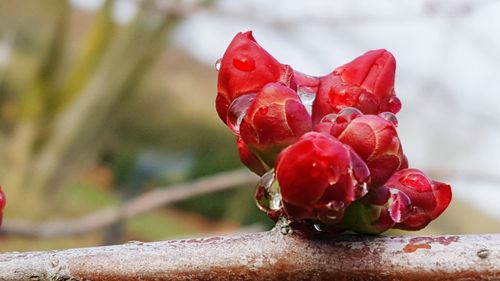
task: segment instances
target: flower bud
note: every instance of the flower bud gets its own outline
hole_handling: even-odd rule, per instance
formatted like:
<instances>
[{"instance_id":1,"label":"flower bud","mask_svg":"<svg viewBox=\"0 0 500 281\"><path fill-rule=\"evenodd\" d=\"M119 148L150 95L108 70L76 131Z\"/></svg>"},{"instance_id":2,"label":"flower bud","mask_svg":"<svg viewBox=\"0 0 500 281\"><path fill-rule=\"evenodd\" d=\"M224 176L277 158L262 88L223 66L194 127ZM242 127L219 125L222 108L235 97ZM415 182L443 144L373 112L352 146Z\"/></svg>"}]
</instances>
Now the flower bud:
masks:
<instances>
[{"instance_id":1,"label":"flower bud","mask_svg":"<svg viewBox=\"0 0 500 281\"><path fill-rule=\"evenodd\" d=\"M423 228L436 218L446 209L450 202L452 197L451 189L450 185L435 181L430 180L422 171L415 169L405 169L395 173L384 185L386 187L399 190L407 195L411 202L411 212L408 218L394 227L407 230L418 230Z\"/></svg>"},{"instance_id":2,"label":"flower bud","mask_svg":"<svg viewBox=\"0 0 500 281\"><path fill-rule=\"evenodd\" d=\"M281 152L276 163L276 175L280 188L285 214L294 219L318 219L323 222L331 224L337 222L342 218L344 210L350 203L364 195L367 191L367 182L369 182L369 170L362 160L356 153L333 137L329 135L316 132L309 132L301 137L297 142L291 145Z\"/></svg>"},{"instance_id":3,"label":"flower bud","mask_svg":"<svg viewBox=\"0 0 500 281\"><path fill-rule=\"evenodd\" d=\"M353 107L357 108L366 114L377 114L384 111L390 111L395 114L400 110L401 104L394 92L395 60L392 54L385 50L381 49L368 52L348 63L336 69L330 74L320 78L320 87L313 108L313 123L316 124L320 121L322 117L330 113L336 113L346 107Z\"/></svg>"},{"instance_id":4,"label":"flower bud","mask_svg":"<svg viewBox=\"0 0 500 281\"><path fill-rule=\"evenodd\" d=\"M315 129L330 130L330 134L343 143L349 145L366 163L370 170L372 186L379 186L387 181L392 174L402 168L406 168L407 164L395 126L390 122L377 115L363 115L357 110L353 108L345 108L334 116L327 115L316 127Z\"/></svg>"},{"instance_id":5,"label":"flower bud","mask_svg":"<svg viewBox=\"0 0 500 281\"><path fill-rule=\"evenodd\" d=\"M3 191L1 185L0 187L0 225L2 224L3 214L3 210L6 204L6 200L5 193Z\"/></svg>"},{"instance_id":6,"label":"flower bud","mask_svg":"<svg viewBox=\"0 0 500 281\"><path fill-rule=\"evenodd\" d=\"M280 83L269 83L258 93L252 101L240 125L240 131L241 137L250 150L258 155L268 167L273 167L275 159L278 154L282 149L296 141L303 134L311 130L311 119L306 109L300 100L296 92L285 86Z\"/></svg>"},{"instance_id":7,"label":"flower bud","mask_svg":"<svg viewBox=\"0 0 500 281\"><path fill-rule=\"evenodd\" d=\"M288 85L291 79L293 71L289 66L281 64L258 44L253 37L251 31L243 33L238 33L229 45L220 62L220 66L218 78L218 94L216 100L216 106L217 112L222 121L226 123L228 109L233 100L239 96L248 93L256 93L266 84L272 82L282 82Z\"/></svg>"}]
</instances>

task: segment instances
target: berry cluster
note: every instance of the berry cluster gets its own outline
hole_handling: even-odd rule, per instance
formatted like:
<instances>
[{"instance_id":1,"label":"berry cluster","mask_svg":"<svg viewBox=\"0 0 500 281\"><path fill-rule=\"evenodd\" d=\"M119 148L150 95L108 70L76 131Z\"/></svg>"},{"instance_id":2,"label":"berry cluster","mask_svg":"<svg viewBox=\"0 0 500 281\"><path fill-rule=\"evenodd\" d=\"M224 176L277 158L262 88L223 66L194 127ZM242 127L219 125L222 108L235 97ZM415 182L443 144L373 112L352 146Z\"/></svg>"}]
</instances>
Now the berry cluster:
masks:
<instances>
[{"instance_id":1,"label":"berry cluster","mask_svg":"<svg viewBox=\"0 0 500 281\"><path fill-rule=\"evenodd\" d=\"M449 185L431 180L420 170L410 169L396 130L398 123L395 115L401 108L401 103L394 92L395 60L391 53L383 49L370 51L322 77L311 77L294 70L288 65L281 64L257 43L250 32L236 34L217 66L219 71L216 107L218 115L236 135L240 160L251 170L262 177L256 191L256 200L260 208L275 220L283 216L302 228L310 226L323 231L338 232L349 230L361 233L380 233L392 228L411 230L421 229L443 212L451 201L451 189Z\"/></svg>"}]
</instances>

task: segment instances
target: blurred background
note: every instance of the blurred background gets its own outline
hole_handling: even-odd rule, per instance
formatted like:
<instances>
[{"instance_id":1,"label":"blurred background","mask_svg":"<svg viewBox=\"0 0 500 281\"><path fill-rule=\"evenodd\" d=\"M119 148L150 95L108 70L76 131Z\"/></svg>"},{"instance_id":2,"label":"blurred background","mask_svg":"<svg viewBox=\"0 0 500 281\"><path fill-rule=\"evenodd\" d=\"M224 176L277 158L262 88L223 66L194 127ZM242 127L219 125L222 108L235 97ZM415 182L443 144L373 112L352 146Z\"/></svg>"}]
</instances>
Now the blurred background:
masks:
<instances>
[{"instance_id":1,"label":"blurred background","mask_svg":"<svg viewBox=\"0 0 500 281\"><path fill-rule=\"evenodd\" d=\"M453 184L454 199L448 210L420 234L500 232L500 86L500 2L484 0L434 1L349 1L313 0L309 1L221 0L192 1L156 0L0 0L0 181L7 195L8 202L0 235L0 251L47 249L111 244L134 240L148 241L265 230L273 225L256 207L253 200L255 178L246 172L239 163L233 136L217 117L214 106L217 73L214 64L237 32L252 30L257 41L280 61L308 74L323 75L370 49L387 48L397 59L396 91L404 105L398 117L400 137L411 166L422 169L436 179Z\"/></svg>"}]
</instances>

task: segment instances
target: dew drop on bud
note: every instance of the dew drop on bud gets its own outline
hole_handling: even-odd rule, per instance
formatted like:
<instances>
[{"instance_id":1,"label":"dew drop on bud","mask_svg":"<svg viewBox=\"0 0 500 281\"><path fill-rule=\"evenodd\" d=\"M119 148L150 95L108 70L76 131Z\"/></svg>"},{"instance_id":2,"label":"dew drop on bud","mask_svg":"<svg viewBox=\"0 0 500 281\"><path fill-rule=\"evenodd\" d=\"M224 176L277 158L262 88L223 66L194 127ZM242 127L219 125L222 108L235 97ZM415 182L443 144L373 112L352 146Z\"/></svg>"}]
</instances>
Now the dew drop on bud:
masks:
<instances>
[{"instance_id":1,"label":"dew drop on bud","mask_svg":"<svg viewBox=\"0 0 500 281\"><path fill-rule=\"evenodd\" d=\"M317 162L313 162L311 165L310 171L310 175L313 177L316 177L320 175L320 169L319 171L320 167L319 169L318 164Z\"/></svg>"},{"instance_id":2,"label":"dew drop on bud","mask_svg":"<svg viewBox=\"0 0 500 281\"><path fill-rule=\"evenodd\" d=\"M325 226L323 224L319 223L314 223L313 226L315 230L319 232L323 232L325 230Z\"/></svg>"},{"instance_id":3,"label":"dew drop on bud","mask_svg":"<svg viewBox=\"0 0 500 281\"><path fill-rule=\"evenodd\" d=\"M233 60L233 66L239 70L241 71L248 72L253 71L255 68L255 61L251 58L249 58L241 55L236 57Z\"/></svg>"},{"instance_id":4,"label":"dew drop on bud","mask_svg":"<svg viewBox=\"0 0 500 281\"><path fill-rule=\"evenodd\" d=\"M233 100L228 109L227 118L227 123L230 129L235 133L239 133L240 125L247 111L250 104L254 99L256 94L247 94L240 96Z\"/></svg>"},{"instance_id":5,"label":"dew drop on bud","mask_svg":"<svg viewBox=\"0 0 500 281\"><path fill-rule=\"evenodd\" d=\"M285 217L283 216L282 216L278 218L276 222L276 226L280 231L281 234L286 235L293 233L293 231L290 224L291 224L291 221Z\"/></svg>"},{"instance_id":6,"label":"dew drop on bud","mask_svg":"<svg viewBox=\"0 0 500 281\"><path fill-rule=\"evenodd\" d=\"M356 188L355 192L356 198L360 198L365 196L368 192L368 186L366 182L364 182L357 185Z\"/></svg>"},{"instance_id":7,"label":"dew drop on bud","mask_svg":"<svg viewBox=\"0 0 500 281\"><path fill-rule=\"evenodd\" d=\"M383 112L378 115L378 116L393 124L396 128L398 125L398 121L396 116L391 112Z\"/></svg>"},{"instance_id":8,"label":"dew drop on bud","mask_svg":"<svg viewBox=\"0 0 500 281\"><path fill-rule=\"evenodd\" d=\"M216 71L219 71L220 70L222 58L218 58L220 59L217 59L215 63L215 67Z\"/></svg>"},{"instance_id":9,"label":"dew drop on bud","mask_svg":"<svg viewBox=\"0 0 500 281\"><path fill-rule=\"evenodd\" d=\"M339 180L340 176L340 172L338 171L338 167L337 167L334 165L329 165L327 171L325 171L327 176L328 184L331 186L335 185Z\"/></svg>"},{"instance_id":10,"label":"dew drop on bud","mask_svg":"<svg viewBox=\"0 0 500 281\"><path fill-rule=\"evenodd\" d=\"M389 199L387 203L388 211L391 218L394 222L399 223L404 221L410 216L412 208L411 207L411 201L407 195L403 192L399 190L391 188L390 191L390 195Z\"/></svg>"},{"instance_id":11,"label":"dew drop on bud","mask_svg":"<svg viewBox=\"0 0 500 281\"><path fill-rule=\"evenodd\" d=\"M343 218L344 212L344 211L346 207L344 202L334 200L329 202L322 206L319 206L317 210L318 214L318 217L320 221L328 225L331 225L336 223Z\"/></svg>"},{"instance_id":12,"label":"dew drop on bud","mask_svg":"<svg viewBox=\"0 0 500 281\"><path fill-rule=\"evenodd\" d=\"M258 111L261 115L266 115L268 113L269 109L269 107L267 106L263 106L259 108Z\"/></svg>"},{"instance_id":13,"label":"dew drop on bud","mask_svg":"<svg viewBox=\"0 0 500 281\"><path fill-rule=\"evenodd\" d=\"M361 111L356 108L352 107L347 107L338 112L336 120L337 123L345 123L349 122L358 117L362 115L363 115Z\"/></svg>"},{"instance_id":14,"label":"dew drop on bud","mask_svg":"<svg viewBox=\"0 0 500 281\"><path fill-rule=\"evenodd\" d=\"M333 200L335 201L331 201L326 204L326 207L331 210L338 211L339 211L345 208L345 203L341 201L337 201Z\"/></svg>"},{"instance_id":15,"label":"dew drop on bud","mask_svg":"<svg viewBox=\"0 0 500 281\"><path fill-rule=\"evenodd\" d=\"M332 123L336 120L337 116L337 114L332 113L327 115L326 115L319 121L322 123Z\"/></svg>"},{"instance_id":16,"label":"dew drop on bud","mask_svg":"<svg viewBox=\"0 0 500 281\"><path fill-rule=\"evenodd\" d=\"M358 97L358 105L357 107L363 112L367 114L376 114L377 111L379 106L379 102L377 98L372 94L367 92L362 92Z\"/></svg>"},{"instance_id":17,"label":"dew drop on bud","mask_svg":"<svg viewBox=\"0 0 500 281\"><path fill-rule=\"evenodd\" d=\"M388 105L390 112L394 113L394 114L398 113L401 109L402 105L400 99L395 96L391 96L388 101Z\"/></svg>"},{"instance_id":18,"label":"dew drop on bud","mask_svg":"<svg viewBox=\"0 0 500 281\"><path fill-rule=\"evenodd\" d=\"M270 216L279 211L280 211L282 205L282 201L278 183L275 179L274 169L272 169L262 176L256 188L255 198L257 205L262 211L266 212Z\"/></svg>"},{"instance_id":19,"label":"dew drop on bud","mask_svg":"<svg viewBox=\"0 0 500 281\"><path fill-rule=\"evenodd\" d=\"M399 180L400 183L415 190L422 192L431 191L431 186L429 180L424 176L420 174L414 173L401 177Z\"/></svg>"},{"instance_id":20,"label":"dew drop on bud","mask_svg":"<svg viewBox=\"0 0 500 281\"><path fill-rule=\"evenodd\" d=\"M311 116L312 113L312 109L313 103L316 97L316 92L310 87L298 87L297 92L298 95L302 103L305 107L307 111Z\"/></svg>"}]
</instances>

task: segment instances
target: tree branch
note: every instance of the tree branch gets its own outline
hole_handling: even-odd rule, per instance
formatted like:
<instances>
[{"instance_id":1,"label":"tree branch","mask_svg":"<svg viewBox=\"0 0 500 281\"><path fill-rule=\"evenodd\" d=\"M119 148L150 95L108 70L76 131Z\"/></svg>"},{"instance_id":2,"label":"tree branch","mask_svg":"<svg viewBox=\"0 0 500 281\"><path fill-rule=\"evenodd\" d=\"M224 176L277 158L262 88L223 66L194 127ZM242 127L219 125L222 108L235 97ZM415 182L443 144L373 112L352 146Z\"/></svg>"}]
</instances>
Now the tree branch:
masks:
<instances>
[{"instance_id":1,"label":"tree branch","mask_svg":"<svg viewBox=\"0 0 500 281\"><path fill-rule=\"evenodd\" d=\"M148 243L132 242L121 245L101 247L42 252L16 253L0 254L0 280L7 280L200 280L428 280L498 280L500 276L500 234L420 237L394 237L346 235L317 239L305 239L295 234L283 235L278 230L237 236L217 237Z\"/></svg>"},{"instance_id":2,"label":"tree branch","mask_svg":"<svg viewBox=\"0 0 500 281\"><path fill-rule=\"evenodd\" d=\"M88 214L76 219L62 220L55 220L39 223L31 221L17 220L6 220L0 229L0 233L5 234L30 237L51 238L83 234L108 226L119 220L130 218L165 205L187 199L196 196L220 191L245 185L255 184L257 180L256 176L245 170L235 170L233 171L225 172L214 175L201 178L192 182L176 184L168 187L160 187L147 192L127 202L123 206L105 208L101 210Z\"/></svg>"}]
</instances>

